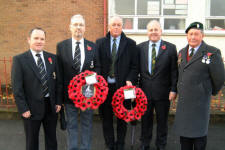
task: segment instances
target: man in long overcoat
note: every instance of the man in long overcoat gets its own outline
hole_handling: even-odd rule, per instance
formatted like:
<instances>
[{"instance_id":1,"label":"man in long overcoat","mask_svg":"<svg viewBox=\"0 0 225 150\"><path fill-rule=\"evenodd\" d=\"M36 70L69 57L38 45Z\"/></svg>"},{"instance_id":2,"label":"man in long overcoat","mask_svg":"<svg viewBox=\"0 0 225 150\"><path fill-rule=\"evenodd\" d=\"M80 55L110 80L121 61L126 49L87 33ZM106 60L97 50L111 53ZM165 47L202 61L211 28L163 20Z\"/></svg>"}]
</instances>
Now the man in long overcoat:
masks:
<instances>
[{"instance_id":1,"label":"man in long overcoat","mask_svg":"<svg viewBox=\"0 0 225 150\"><path fill-rule=\"evenodd\" d=\"M212 46L206 44L203 40L204 35L203 32L203 24L199 22L195 22L191 24L186 30L188 45L179 52L178 57L178 67L179 71L178 86L178 94L179 96L175 120L175 131L180 137L181 150L205 150L207 141L208 126L210 117L210 105L211 95L216 95L224 84L225 75L224 70L224 66L220 50Z\"/></svg>"}]
</instances>

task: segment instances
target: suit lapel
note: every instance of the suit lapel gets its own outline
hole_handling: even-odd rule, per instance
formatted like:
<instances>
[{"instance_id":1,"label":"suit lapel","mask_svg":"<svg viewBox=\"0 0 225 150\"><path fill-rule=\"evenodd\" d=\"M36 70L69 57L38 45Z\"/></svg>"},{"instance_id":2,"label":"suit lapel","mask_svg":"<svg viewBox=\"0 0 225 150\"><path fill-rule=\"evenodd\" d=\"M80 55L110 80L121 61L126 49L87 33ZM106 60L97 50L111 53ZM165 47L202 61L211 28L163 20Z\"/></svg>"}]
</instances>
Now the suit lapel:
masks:
<instances>
[{"instance_id":1,"label":"suit lapel","mask_svg":"<svg viewBox=\"0 0 225 150\"><path fill-rule=\"evenodd\" d=\"M89 58L88 53L87 46L87 42L84 38L84 45L85 57L83 65L81 71L82 69L82 72L85 67L88 61L88 56Z\"/></svg>"},{"instance_id":2,"label":"suit lapel","mask_svg":"<svg viewBox=\"0 0 225 150\"><path fill-rule=\"evenodd\" d=\"M32 54L30 50L27 52L27 54L26 59L27 57L27 63L34 72L38 79L41 81L41 79L38 67L37 66Z\"/></svg>"},{"instance_id":3,"label":"suit lapel","mask_svg":"<svg viewBox=\"0 0 225 150\"><path fill-rule=\"evenodd\" d=\"M181 63L184 65L186 65L188 63L187 60L188 46L188 45L181 51L181 55L182 61Z\"/></svg>"},{"instance_id":4,"label":"suit lapel","mask_svg":"<svg viewBox=\"0 0 225 150\"><path fill-rule=\"evenodd\" d=\"M106 50L105 48L107 55L107 56L111 61L112 59L111 52L111 48L110 44L111 44L110 42L110 38L106 38Z\"/></svg>"},{"instance_id":5,"label":"suit lapel","mask_svg":"<svg viewBox=\"0 0 225 150\"><path fill-rule=\"evenodd\" d=\"M121 37L118 49L116 56L116 58L115 62L117 62L119 58L122 54L125 49L125 47L127 43L127 42L123 36L121 34Z\"/></svg>"},{"instance_id":6,"label":"suit lapel","mask_svg":"<svg viewBox=\"0 0 225 150\"><path fill-rule=\"evenodd\" d=\"M156 60L154 72L153 76L156 76L159 72L158 71L158 67L160 59L160 55L161 56L165 53L166 49L163 49L162 48L163 44L165 47L166 48L166 46L163 40L161 40L159 49L158 54L156 58Z\"/></svg>"},{"instance_id":7,"label":"suit lapel","mask_svg":"<svg viewBox=\"0 0 225 150\"><path fill-rule=\"evenodd\" d=\"M149 74L150 76L149 69L149 41L148 41L143 45L143 49L144 59L143 57L144 61L143 59L145 66L145 67L147 71Z\"/></svg>"},{"instance_id":8,"label":"suit lapel","mask_svg":"<svg viewBox=\"0 0 225 150\"><path fill-rule=\"evenodd\" d=\"M46 69L48 77L50 76L51 71L52 67L51 69L52 64L50 64L50 60L49 60L50 58L52 62L52 58L44 51L43 50L43 54L45 61Z\"/></svg>"},{"instance_id":9,"label":"suit lapel","mask_svg":"<svg viewBox=\"0 0 225 150\"><path fill-rule=\"evenodd\" d=\"M67 57L71 65L72 64L73 64L73 59L72 46L72 38L71 38L67 41L66 46L66 48L65 49ZM72 65L72 66L73 66L74 65Z\"/></svg>"},{"instance_id":10,"label":"suit lapel","mask_svg":"<svg viewBox=\"0 0 225 150\"><path fill-rule=\"evenodd\" d=\"M162 47L162 45L165 45L166 46L163 41L162 39L160 45L159 49L158 54L156 58L156 64L158 59L159 61L160 56L163 54L166 49L163 50Z\"/></svg>"}]
</instances>

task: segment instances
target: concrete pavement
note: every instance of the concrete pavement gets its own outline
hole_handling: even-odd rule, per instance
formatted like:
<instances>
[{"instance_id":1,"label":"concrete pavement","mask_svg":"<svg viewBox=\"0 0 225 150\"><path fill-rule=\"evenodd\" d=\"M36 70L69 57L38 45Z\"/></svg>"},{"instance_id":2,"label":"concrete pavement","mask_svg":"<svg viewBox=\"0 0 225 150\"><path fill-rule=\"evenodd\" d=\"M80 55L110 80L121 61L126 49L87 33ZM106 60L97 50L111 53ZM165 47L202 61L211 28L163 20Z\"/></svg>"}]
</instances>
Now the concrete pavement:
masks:
<instances>
[{"instance_id":1,"label":"concrete pavement","mask_svg":"<svg viewBox=\"0 0 225 150\"><path fill-rule=\"evenodd\" d=\"M25 150L25 139L22 120L0 120L0 150ZM207 150L225 150L225 123L211 122L209 128ZM99 119L95 119L94 122L93 127L93 131L92 150L104 150L104 145L101 125L101 121ZM172 127L172 123L170 123L169 128L169 134L168 139L167 150L179 150L179 138L173 134ZM58 125L57 133L58 143L58 150L66 150L66 132L61 130ZM139 139L140 133L140 124L139 122L135 129L135 137L133 150L137 150L140 145ZM128 130L126 140L126 150L131 150L131 138L132 126L128 124ZM44 143L43 130L41 130L40 135L40 146L39 150L44 150ZM154 140L153 140L151 144L152 149L150 150L156 150L155 146L154 145ZM154 127L154 132L156 129L154 125ZM155 139L155 134L153 138L154 139Z\"/></svg>"}]
</instances>

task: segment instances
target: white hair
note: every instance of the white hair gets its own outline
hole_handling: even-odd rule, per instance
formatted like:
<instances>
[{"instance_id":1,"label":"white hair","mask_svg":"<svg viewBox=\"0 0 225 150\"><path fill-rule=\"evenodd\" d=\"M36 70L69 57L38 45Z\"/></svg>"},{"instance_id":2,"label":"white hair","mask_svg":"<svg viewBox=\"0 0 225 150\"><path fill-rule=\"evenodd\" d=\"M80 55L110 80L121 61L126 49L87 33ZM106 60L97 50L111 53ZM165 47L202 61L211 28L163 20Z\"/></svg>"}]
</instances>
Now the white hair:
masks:
<instances>
[{"instance_id":1,"label":"white hair","mask_svg":"<svg viewBox=\"0 0 225 150\"><path fill-rule=\"evenodd\" d=\"M73 15L71 18L70 24L71 22L71 25L74 21L74 20L78 19L78 18L83 20L83 21L85 25L85 20L83 16L79 14L75 14L77 15Z\"/></svg>"},{"instance_id":2,"label":"white hair","mask_svg":"<svg viewBox=\"0 0 225 150\"><path fill-rule=\"evenodd\" d=\"M112 16L109 20L109 25L111 25L115 19L119 19L121 22L123 26L123 21L121 17L117 15L114 16Z\"/></svg>"}]
</instances>

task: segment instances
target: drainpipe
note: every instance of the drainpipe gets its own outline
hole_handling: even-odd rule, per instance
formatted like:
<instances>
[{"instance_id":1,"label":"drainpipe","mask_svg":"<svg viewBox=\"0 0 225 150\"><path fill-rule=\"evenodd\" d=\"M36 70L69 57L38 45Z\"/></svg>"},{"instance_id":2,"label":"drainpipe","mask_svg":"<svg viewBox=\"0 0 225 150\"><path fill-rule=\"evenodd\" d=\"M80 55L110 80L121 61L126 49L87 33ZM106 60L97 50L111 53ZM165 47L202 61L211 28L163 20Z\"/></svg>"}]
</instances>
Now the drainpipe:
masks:
<instances>
[{"instance_id":1,"label":"drainpipe","mask_svg":"<svg viewBox=\"0 0 225 150\"><path fill-rule=\"evenodd\" d=\"M104 13L103 11L104 19L104 37L106 35L107 31L107 0L104 0Z\"/></svg>"}]
</instances>

